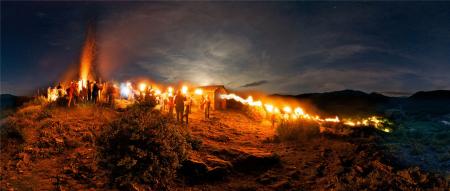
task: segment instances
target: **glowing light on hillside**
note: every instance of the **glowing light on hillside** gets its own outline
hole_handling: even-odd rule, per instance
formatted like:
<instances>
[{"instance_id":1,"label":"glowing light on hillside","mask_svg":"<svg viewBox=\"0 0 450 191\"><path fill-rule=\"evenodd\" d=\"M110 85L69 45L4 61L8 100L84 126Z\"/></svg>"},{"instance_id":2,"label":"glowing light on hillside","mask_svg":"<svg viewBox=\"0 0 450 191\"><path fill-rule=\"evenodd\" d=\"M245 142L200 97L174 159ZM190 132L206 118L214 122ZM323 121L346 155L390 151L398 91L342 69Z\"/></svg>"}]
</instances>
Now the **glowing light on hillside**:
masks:
<instances>
[{"instance_id":1,"label":"glowing light on hillside","mask_svg":"<svg viewBox=\"0 0 450 191\"><path fill-rule=\"evenodd\" d=\"M120 95L125 98L129 98L131 96L133 88L132 90L132 86L130 82L126 82L128 83L121 83L120 86Z\"/></svg>"},{"instance_id":2,"label":"glowing light on hillside","mask_svg":"<svg viewBox=\"0 0 450 191\"><path fill-rule=\"evenodd\" d=\"M146 90L147 85L144 83L140 83L139 85L139 89L142 93L143 92Z\"/></svg>"},{"instance_id":3,"label":"glowing light on hillside","mask_svg":"<svg viewBox=\"0 0 450 191\"><path fill-rule=\"evenodd\" d=\"M299 116L302 115L304 115L304 112L302 108L298 107L296 109L295 107L294 113Z\"/></svg>"},{"instance_id":4,"label":"glowing light on hillside","mask_svg":"<svg viewBox=\"0 0 450 191\"><path fill-rule=\"evenodd\" d=\"M273 105L269 104L266 104L264 105L266 109L269 113L271 113L275 110L274 109Z\"/></svg>"},{"instance_id":5,"label":"glowing light on hillside","mask_svg":"<svg viewBox=\"0 0 450 191\"><path fill-rule=\"evenodd\" d=\"M169 97L173 96L173 91L174 91L173 87L169 86L167 89L167 94Z\"/></svg>"},{"instance_id":6,"label":"glowing light on hillside","mask_svg":"<svg viewBox=\"0 0 450 191\"><path fill-rule=\"evenodd\" d=\"M247 99L243 99L243 98L234 94L221 94L220 97L221 99L234 100L241 103L245 105L260 107L264 106L263 109L268 113L272 113L276 114L285 120L289 121L293 120L294 121L301 119L302 120L312 120L321 123L325 122L330 123L341 123L348 126L372 126L375 128L388 133L392 131L392 129L385 127L383 123L382 118L375 116L373 116L359 120L341 119L337 116L333 118L321 118L320 116L316 115L313 116L307 113L300 107L296 107L293 112L291 106L287 105L282 108L282 112L280 112L280 109L270 104L264 104L260 101L254 101L252 96L248 96Z\"/></svg>"},{"instance_id":7,"label":"glowing light on hillside","mask_svg":"<svg viewBox=\"0 0 450 191\"><path fill-rule=\"evenodd\" d=\"M325 121L328 122L336 122L336 123L340 122L339 118L337 116L334 118L326 118Z\"/></svg>"},{"instance_id":8,"label":"glowing light on hillside","mask_svg":"<svg viewBox=\"0 0 450 191\"><path fill-rule=\"evenodd\" d=\"M284 112L287 113L291 113L292 111L291 107L287 106L286 105L283 109Z\"/></svg>"},{"instance_id":9,"label":"glowing light on hillside","mask_svg":"<svg viewBox=\"0 0 450 191\"><path fill-rule=\"evenodd\" d=\"M181 89L181 93L183 94L187 94L188 91L188 87L187 86L183 86Z\"/></svg>"},{"instance_id":10,"label":"glowing light on hillside","mask_svg":"<svg viewBox=\"0 0 450 191\"><path fill-rule=\"evenodd\" d=\"M203 94L203 90L200 88L196 88L198 89L195 89L194 93L197 95L202 95Z\"/></svg>"}]
</instances>

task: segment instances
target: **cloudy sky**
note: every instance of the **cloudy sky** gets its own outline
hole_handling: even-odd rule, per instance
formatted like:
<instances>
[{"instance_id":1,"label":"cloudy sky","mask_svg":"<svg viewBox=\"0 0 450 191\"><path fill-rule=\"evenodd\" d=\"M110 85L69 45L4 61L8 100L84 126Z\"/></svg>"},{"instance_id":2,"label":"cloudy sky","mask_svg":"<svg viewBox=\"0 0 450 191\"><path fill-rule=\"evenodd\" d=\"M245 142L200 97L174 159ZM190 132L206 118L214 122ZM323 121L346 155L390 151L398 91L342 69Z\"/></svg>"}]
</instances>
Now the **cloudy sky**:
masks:
<instances>
[{"instance_id":1,"label":"cloudy sky","mask_svg":"<svg viewBox=\"0 0 450 191\"><path fill-rule=\"evenodd\" d=\"M420 90L450 89L450 2L392 3L295 2L279 3L272 2L186 3L172 2L168 3L146 2L135 3L112 2L62 2L26 3L1 2L1 93L24 94L56 82L72 67L78 63L86 29L89 22L95 24L97 41L96 64L104 79L119 81L140 77L146 77L162 83L174 83L185 81L202 85L211 84L221 84L237 90L257 90L273 93L295 94L302 93L354 89L370 92L408 93Z\"/></svg>"}]
</instances>

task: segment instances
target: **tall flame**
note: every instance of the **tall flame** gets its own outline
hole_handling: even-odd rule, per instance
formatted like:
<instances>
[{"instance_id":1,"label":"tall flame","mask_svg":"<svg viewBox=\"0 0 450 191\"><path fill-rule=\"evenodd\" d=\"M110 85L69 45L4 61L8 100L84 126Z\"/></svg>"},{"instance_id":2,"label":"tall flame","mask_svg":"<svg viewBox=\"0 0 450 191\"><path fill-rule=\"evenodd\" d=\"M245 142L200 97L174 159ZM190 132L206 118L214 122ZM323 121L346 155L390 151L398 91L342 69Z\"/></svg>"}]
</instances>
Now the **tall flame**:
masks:
<instances>
[{"instance_id":1,"label":"tall flame","mask_svg":"<svg viewBox=\"0 0 450 191\"><path fill-rule=\"evenodd\" d=\"M88 31L87 32L86 37L83 48L80 63L80 79L84 81L88 80L93 78L91 70L92 70L92 64L94 60L95 42L95 34L92 27L89 27Z\"/></svg>"}]
</instances>

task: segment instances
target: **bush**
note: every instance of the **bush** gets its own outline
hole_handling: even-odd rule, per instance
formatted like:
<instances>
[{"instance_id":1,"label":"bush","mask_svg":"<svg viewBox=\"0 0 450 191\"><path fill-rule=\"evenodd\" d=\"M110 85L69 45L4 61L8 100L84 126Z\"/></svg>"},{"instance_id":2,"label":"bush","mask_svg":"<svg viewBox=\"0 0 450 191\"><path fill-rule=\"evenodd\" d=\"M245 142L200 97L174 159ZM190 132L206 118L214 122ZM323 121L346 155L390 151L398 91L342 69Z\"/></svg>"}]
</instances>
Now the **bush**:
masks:
<instances>
[{"instance_id":1,"label":"bush","mask_svg":"<svg viewBox=\"0 0 450 191\"><path fill-rule=\"evenodd\" d=\"M319 124L313 121L301 120L297 120L299 121L291 122L284 122L280 123L276 129L276 137L278 140L285 141L289 141L307 139L319 135Z\"/></svg>"},{"instance_id":2,"label":"bush","mask_svg":"<svg viewBox=\"0 0 450 191\"><path fill-rule=\"evenodd\" d=\"M150 190L161 190L169 188L182 161L186 159L187 153L189 146L186 140L186 130L174 124L169 117L163 115L158 111L152 109L152 107L146 107L138 104L131 107L124 113L122 117L113 122L102 131L97 142L103 167L111 168L110 178L113 185L122 189L129 189L138 185Z\"/></svg>"},{"instance_id":3,"label":"bush","mask_svg":"<svg viewBox=\"0 0 450 191\"><path fill-rule=\"evenodd\" d=\"M17 140L18 142L23 143L25 138L23 130L23 128L15 123L16 122L10 119L6 122L6 124L1 127L0 128L0 138L2 141L6 141L10 139Z\"/></svg>"}]
</instances>

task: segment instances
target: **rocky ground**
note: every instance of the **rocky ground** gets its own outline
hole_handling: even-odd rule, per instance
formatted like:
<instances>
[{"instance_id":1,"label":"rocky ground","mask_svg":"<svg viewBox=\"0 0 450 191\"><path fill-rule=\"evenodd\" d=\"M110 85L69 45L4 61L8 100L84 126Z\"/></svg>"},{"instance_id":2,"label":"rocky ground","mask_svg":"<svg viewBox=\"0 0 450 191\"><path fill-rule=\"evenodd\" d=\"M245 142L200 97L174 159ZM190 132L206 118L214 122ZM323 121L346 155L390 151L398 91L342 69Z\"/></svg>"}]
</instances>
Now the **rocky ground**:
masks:
<instances>
[{"instance_id":1,"label":"rocky ground","mask_svg":"<svg viewBox=\"0 0 450 191\"><path fill-rule=\"evenodd\" d=\"M421 190L425 189L448 190L448 182L443 178L415 167L404 166L384 152L384 147L379 146L376 141L380 138L376 134L355 137L339 138L320 135L289 142L281 142L274 139L275 130L270 123L254 121L239 111L213 112L210 119L205 120L202 115L194 110L191 116L189 128L194 141L187 161L183 163L173 189L178 190L344 190L358 190L362 189L377 190ZM106 174L98 165L95 143L100 128L121 114L120 111L88 105L82 105L74 109L58 108L44 110L38 106L25 107L17 112L16 118L25 117L31 119L26 122L12 118L5 123L28 126L22 139L2 140L0 181L2 190L110 190Z\"/></svg>"},{"instance_id":2,"label":"rocky ground","mask_svg":"<svg viewBox=\"0 0 450 191\"><path fill-rule=\"evenodd\" d=\"M384 154L383 149L376 144L377 136L371 135L363 137L337 138L326 136L311 137L289 142L280 142L272 140L275 135L275 131L269 123L253 121L240 112L229 111L214 113L210 120L205 120L200 116L194 115L190 126L192 133L197 139L202 140L202 144L190 154L189 166L195 170L190 169L187 179L194 177L194 181L187 184L179 184L179 189L206 190L212 190L219 188L226 190L358 190L362 189L379 190L393 189L408 190L434 189L441 190L448 189L448 183L443 179L414 167L404 166L393 158Z\"/></svg>"}]
</instances>

